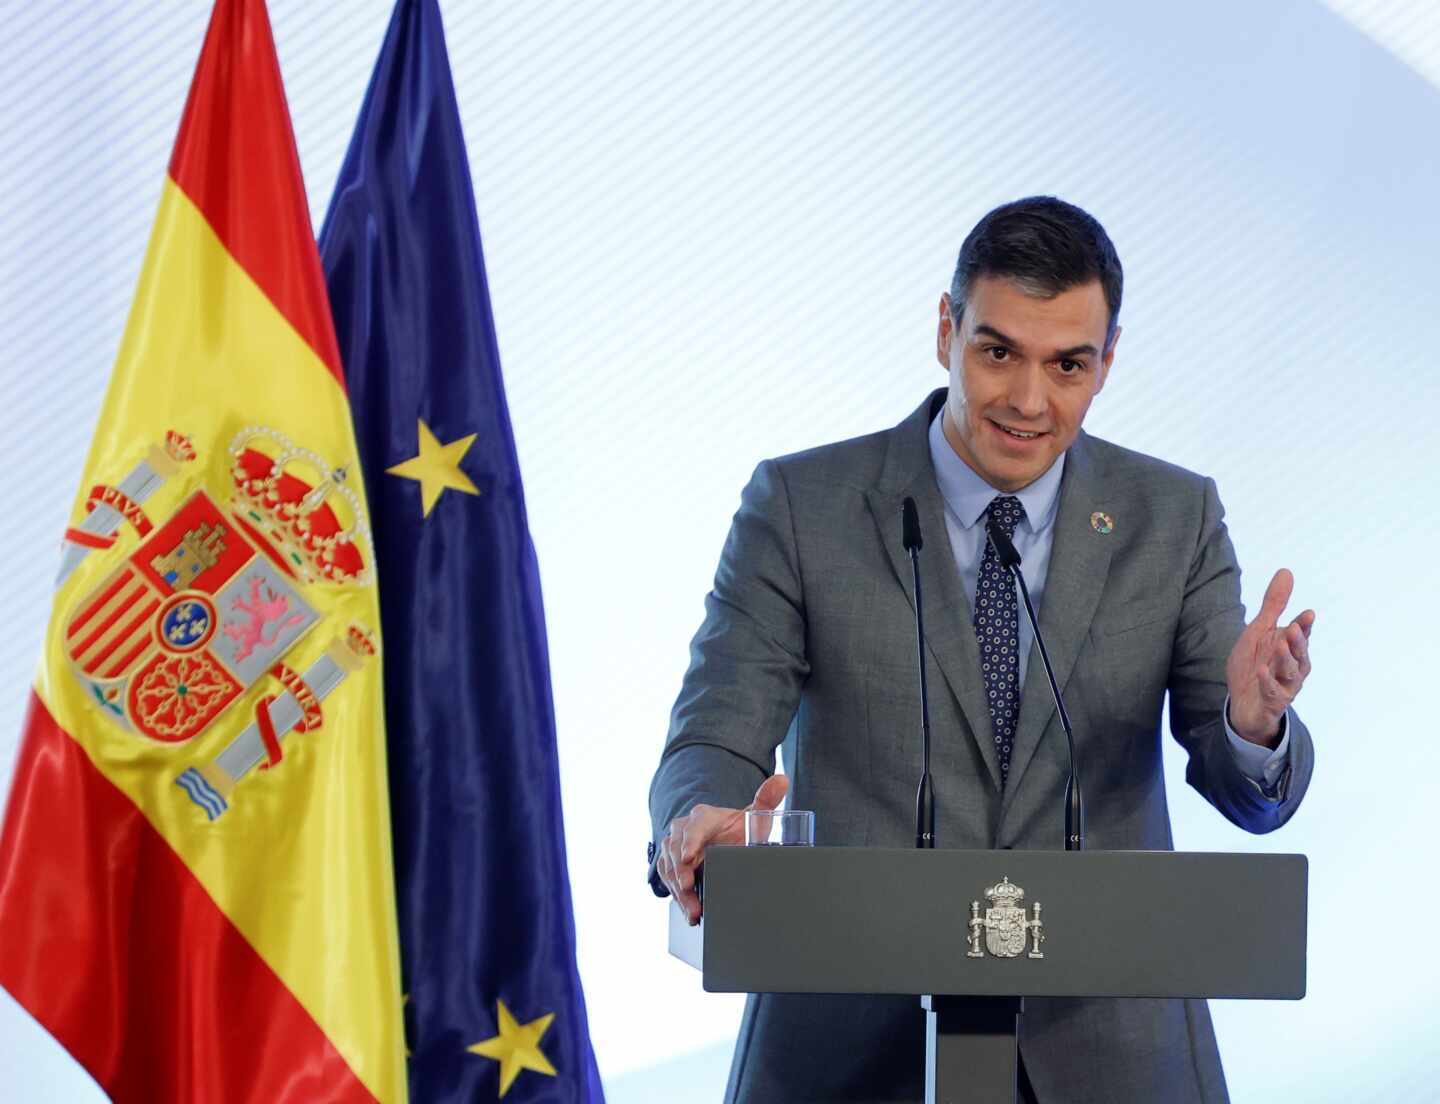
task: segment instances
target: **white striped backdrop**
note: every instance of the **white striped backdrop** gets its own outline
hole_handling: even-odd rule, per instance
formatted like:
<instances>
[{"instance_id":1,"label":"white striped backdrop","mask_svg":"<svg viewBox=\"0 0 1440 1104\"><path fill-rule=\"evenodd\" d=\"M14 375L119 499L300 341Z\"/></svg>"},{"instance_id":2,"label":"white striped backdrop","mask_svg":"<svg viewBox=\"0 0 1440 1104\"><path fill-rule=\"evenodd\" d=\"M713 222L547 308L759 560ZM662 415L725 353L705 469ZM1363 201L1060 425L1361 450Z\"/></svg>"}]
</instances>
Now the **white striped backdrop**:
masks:
<instances>
[{"instance_id":1,"label":"white striped backdrop","mask_svg":"<svg viewBox=\"0 0 1440 1104\"><path fill-rule=\"evenodd\" d=\"M1429 0L928 3L495 3L446 0L447 33L469 145L511 403L546 590L581 958L596 1046L612 1104L718 1098L738 1002L700 993L697 977L662 954L663 910L642 885L646 789L708 580L741 485L759 458L891 424L943 378L932 357L932 314L964 232L989 206L1024 193L1055 192L1090 208L1110 229L1128 270L1124 336L1110 386L1090 414L1092 430L1216 476L1228 508L1252 606L1275 566L1296 570L1299 602L1317 607L1316 671L1301 703L1318 741L1319 767L1306 809L1278 837L1245 838L1185 789L1178 752L1167 762L1180 847L1306 851L1312 857L1311 995L1301 1004L1215 1006L1234 1099L1421 1099L1436 1095L1437 960L1414 949L1440 904L1419 845L1431 839L1440 765L1424 700L1435 648L1440 305L1440 15ZM209 5L201 0L0 0L0 566L0 789L5 785L48 606L56 549L124 322ZM317 227L389 14L390 0L272 1L272 16ZM0 1100L85 1102L100 1094L8 997L0 997Z\"/></svg>"}]
</instances>

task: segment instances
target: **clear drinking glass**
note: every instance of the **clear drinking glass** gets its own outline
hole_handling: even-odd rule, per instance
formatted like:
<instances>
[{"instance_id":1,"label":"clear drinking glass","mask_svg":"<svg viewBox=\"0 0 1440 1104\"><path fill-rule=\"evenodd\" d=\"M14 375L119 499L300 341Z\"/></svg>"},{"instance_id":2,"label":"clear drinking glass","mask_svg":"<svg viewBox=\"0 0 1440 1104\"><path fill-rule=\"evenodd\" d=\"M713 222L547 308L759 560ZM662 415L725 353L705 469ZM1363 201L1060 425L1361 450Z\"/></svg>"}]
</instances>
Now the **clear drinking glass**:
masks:
<instances>
[{"instance_id":1,"label":"clear drinking glass","mask_svg":"<svg viewBox=\"0 0 1440 1104\"><path fill-rule=\"evenodd\" d=\"M745 813L746 846L814 846L814 812L805 810L750 810Z\"/></svg>"}]
</instances>

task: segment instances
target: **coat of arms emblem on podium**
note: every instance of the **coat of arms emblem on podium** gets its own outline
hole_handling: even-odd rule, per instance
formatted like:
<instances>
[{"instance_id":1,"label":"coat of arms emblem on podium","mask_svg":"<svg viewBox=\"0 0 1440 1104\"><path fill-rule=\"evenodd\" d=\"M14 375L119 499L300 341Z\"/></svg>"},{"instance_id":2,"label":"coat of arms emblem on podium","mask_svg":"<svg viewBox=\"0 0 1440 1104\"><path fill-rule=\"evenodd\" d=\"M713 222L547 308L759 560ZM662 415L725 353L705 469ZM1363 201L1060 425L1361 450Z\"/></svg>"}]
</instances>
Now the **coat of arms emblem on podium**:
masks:
<instances>
[{"instance_id":1,"label":"coat of arms emblem on podium","mask_svg":"<svg viewBox=\"0 0 1440 1104\"><path fill-rule=\"evenodd\" d=\"M1044 959L1044 953L1039 949L1045 938L1039 901L1033 904L1033 918L1029 917L1023 902L1026 891L1009 881L1007 875L1001 882L987 889L985 895L990 903L981 919L979 901L972 901L968 926L968 958L983 958L987 950L991 956L1006 958L1018 957L1024 952L1028 938L1031 947L1026 957L1033 959ZM983 932L985 950L980 949Z\"/></svg>"}]
</instances>

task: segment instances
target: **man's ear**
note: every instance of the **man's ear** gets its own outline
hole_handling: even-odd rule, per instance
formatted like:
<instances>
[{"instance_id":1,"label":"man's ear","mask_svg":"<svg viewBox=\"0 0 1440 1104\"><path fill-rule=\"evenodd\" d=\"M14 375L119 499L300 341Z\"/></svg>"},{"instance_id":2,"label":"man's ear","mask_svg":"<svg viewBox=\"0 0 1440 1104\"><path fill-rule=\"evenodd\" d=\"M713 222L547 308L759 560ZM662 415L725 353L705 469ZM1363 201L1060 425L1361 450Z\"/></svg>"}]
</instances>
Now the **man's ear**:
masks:
<instances>
[{"instance_id":1,"label":"man's ear","mask_svg":"<svg viewBox=\"0 0 1440 1104\"><path fill-rule=\"evenodd\" d=\"M1114 358L1117 345L1123 329L1117 325L1111 337L1100 363L1100 368L1094 393L1098 394L1103 388L1108 378L1109 371Z\"/></svg>"},{"instance_id":2,"label":"man's ear","mask_svg":"<svg viewBox=\"0 0 1440 1104\"><path fill-rule=\"evenodd\" d=\"M942 367L948 373L950 366L950 352L951 344L955 337L953 319L950 300L948 293L942 293L939 305L939 315L937 328L936 351L937 359Z\"/></svg>"}]
</instances>

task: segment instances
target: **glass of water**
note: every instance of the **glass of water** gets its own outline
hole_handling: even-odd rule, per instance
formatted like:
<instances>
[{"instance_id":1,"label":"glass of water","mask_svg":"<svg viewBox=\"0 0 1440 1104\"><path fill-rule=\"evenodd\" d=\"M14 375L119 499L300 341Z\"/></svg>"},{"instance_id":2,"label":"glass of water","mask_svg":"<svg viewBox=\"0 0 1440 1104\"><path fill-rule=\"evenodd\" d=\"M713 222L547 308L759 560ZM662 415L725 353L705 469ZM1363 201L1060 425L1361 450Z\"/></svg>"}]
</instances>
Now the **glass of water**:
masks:
<instances>
[{"instance_id":1,"label":"glass of water","mask_svg":"<svg viewBox=\"0 0 1440 1104\"><path fill-rule=\"evenodd\" d=\"M750 810L745 813L746 846L814 846L814 812L805 810Z\"/></svg>"}]
</instances>

